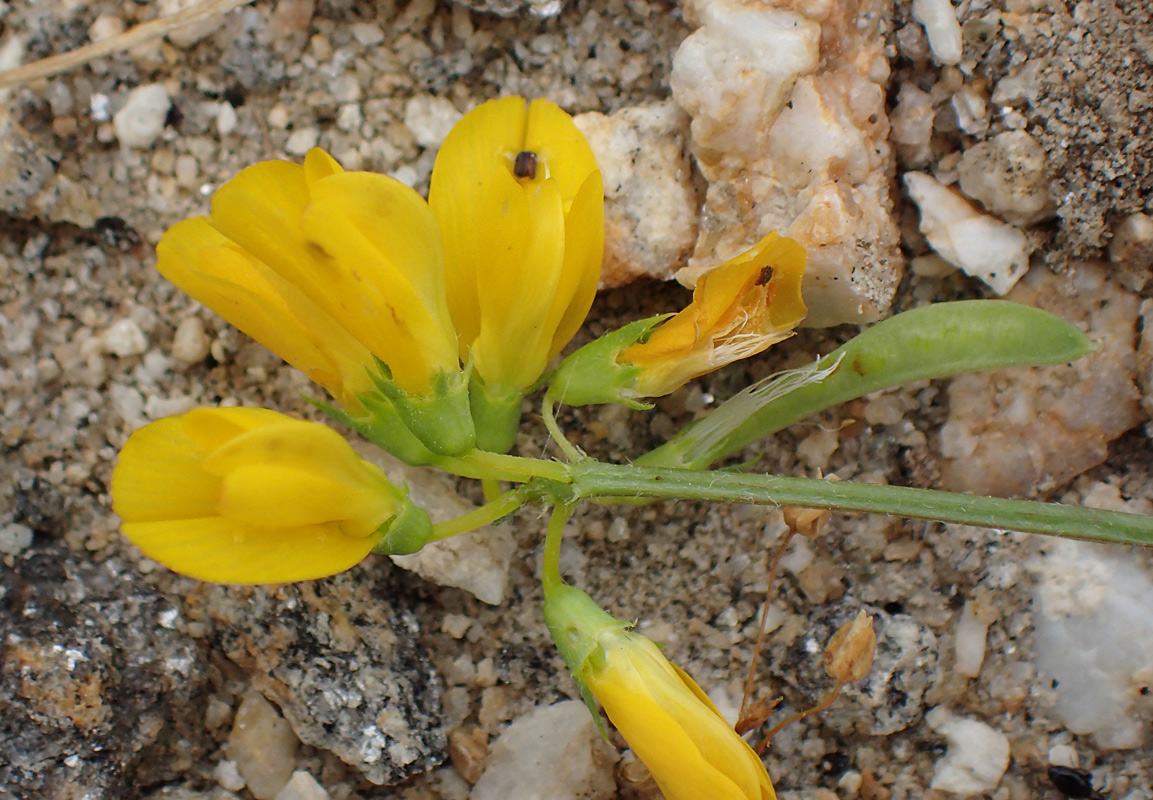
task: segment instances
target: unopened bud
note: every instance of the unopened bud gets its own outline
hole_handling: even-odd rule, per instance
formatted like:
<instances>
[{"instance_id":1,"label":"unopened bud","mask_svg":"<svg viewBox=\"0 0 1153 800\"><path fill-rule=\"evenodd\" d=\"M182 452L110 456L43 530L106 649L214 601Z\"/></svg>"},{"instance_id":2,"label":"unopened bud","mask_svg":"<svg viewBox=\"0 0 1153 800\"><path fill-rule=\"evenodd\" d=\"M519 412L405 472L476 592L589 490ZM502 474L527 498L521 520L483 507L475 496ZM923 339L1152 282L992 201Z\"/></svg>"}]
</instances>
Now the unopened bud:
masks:
<instances>
[{"instance_id":1,"label":"unopened bud","mask_svg":"<svg viewBox=\"0 0 1153 800\"><path fill-rule=\"evenodd\" d=\"M873 619L862 609L853 620L842 625L830 640L824 655L824 664L826 672L829 676L842 683L851 683L862 679L868 674L873 662L876 645L876 635L873 625Z\"/></svg>"}]
</instances>

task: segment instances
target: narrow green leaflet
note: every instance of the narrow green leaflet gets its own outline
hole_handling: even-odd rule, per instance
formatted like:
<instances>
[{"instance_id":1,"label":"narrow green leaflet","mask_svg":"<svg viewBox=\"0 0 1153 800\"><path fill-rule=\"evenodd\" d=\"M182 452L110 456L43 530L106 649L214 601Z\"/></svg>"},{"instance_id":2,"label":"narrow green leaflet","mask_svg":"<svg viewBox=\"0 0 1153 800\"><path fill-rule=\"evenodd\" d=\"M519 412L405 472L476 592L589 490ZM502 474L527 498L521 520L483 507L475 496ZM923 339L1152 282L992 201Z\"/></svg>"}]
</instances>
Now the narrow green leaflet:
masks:
<instances>
[{"instance_id":1,"label":"narrow green leaflet","mask_svg":"<svg viewBox=\"0 0 1153 800\"><path fill-rule=\"evenodd\" d=\"M832 406L883 389L914 381L944 377L965 372L1020 366L1050 365L1073 361L1093 351L1095 345L1082 331L1059 317L1030 306L995 300L972 300L931 305L904 312L871 327L818 361L814 370L829 373L818 382L806 382L788 393L768 393L766 402L749 403L749 395L760 389L753 386L722 404L704 419L682 430L667 443L638 458L637 465L699 469L789 425Z\"/></svg>"}]
</instances>

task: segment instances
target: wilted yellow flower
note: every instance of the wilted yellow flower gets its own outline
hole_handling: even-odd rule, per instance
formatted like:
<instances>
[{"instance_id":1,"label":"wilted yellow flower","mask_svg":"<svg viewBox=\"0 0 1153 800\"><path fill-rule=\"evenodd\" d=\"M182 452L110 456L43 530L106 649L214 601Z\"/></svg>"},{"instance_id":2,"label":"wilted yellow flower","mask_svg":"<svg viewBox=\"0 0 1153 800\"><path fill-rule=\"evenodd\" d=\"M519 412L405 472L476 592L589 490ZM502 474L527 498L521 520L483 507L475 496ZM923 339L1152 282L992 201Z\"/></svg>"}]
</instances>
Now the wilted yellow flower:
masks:
<instances>
[{"instance_id":1,"label":"wilted yellow flower","mask_svg":"<svg viewBox=\"0 0 1153 800\"><path fill-rule=\"evenodd\" d=\"M277 583L323 577L352 567L379 545L391 552L413 552L427 542L432 530L426 514L409 503L405 491L391 484L378 467L359 459L345 440L329 428L261 408L200 409L154 422L135 432L124 446L112 478L111 496L125 535L147 555L176 571L199 579L225 583Z\"/></svg>"},{"instance_id":2,"label":"wilted yellow flower","mask_svg":"<svg viewBox=\"0 0 1153 800\"><path fill-rule=\"evenodd\" d=\"M700 276L690 305L654 329L645 341L626 348L619 353L619 362L639 367L635 388L636 395L652 397L668 394L693 378L708 373L734 361L751 356L788 337L805 316L807 310L801 295L801 283L807 258L802 247L792 240L771 233L749 250Z\"/></svg>"},{"instance_id":3,"label":"wilted yellow flower","mask_svg":"<svg viewBox=\"0 0 1153 800\"><path fill-rule=\"evenodd\" d=\"M490 435L489 449L507 449L519 418L520 399L581 326L595 296L603 253L603 185L592 151L568 114L549 101L509 97L484 103L466 115L450 132L438 154L431 179L429 203L443 233L449 307L458 333L462 358L472 358L474 378L473 406L479 437Z\"/></svg>"},{"instance_id":4,"label":"wilted yellow flower","mask_svg":"<svg viewBox=\"0 0 1153 800\"><path fill-rule=\"evenodd\" d=\"M545 618L553 638L577 680L587 702L598 701L639 759L646 765L667 800L775 800L775 794L761 758L736 734L702 690L685 672L669 662L653 642L628 630L626 625L604 612L581 590L562 584L546 584Z\"/></svg>"},{"instance_id":5,"label":"wilted yellow flower","mask_svg":"<svg viewBox=\"0 0 1153 800\"><path fill-rule=\"evenodd\" d=\"M345 171L325 152L314 148L301 165L280 161L262 162L246 169L215 192L210 216L190 219L173 226L158 243L158 270L172 282L327 388L347 410L363 411L358 397L380 385L376 358L387 366L386 383L406 396L393 398L423 441L441 452L460 452L473 444L470 420L462 434L453 429L453 413L468 415L455 331L449 314L445 292L442 244L438 225L424 200L410 188L384 175ZM427 427L411 420L431 406L433 419Z\"/></svg>"}]
</instances>

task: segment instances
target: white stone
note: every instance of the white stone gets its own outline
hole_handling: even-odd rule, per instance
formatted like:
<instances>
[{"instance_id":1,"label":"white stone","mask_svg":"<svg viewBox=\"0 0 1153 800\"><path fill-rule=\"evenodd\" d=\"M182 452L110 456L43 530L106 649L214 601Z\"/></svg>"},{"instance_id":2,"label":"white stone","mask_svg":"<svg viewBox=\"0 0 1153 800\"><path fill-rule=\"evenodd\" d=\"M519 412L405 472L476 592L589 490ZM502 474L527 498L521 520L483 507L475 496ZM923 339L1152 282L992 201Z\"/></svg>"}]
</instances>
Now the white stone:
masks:
<instances>
[{"instance_id":1,"label":"white stone","mask_svg":"<svg viewBox=\"0 0 1153 800\"><path fill-rule=\"evenodd\" d=\"M450 130L463 116L448 99L425 93L413 96L405 103L404 122L420 147L431 149L439 148Z\"/></svg>"},{"instance_id":2,"label":"white stone","mask_svg":"<svg viewBox=\"0 0 1153 800\"><path fill-rule=\"evenodd\" d=\"M608 800L617 794L612 768L617 756L601 739L587 707L581 701L569 700L550 706L537 708L514 721L493 743L485 770L473 788L470 800Z\"/></svg>"},{"instance_id":3,"label":"white stone","mask_svg":"<svg viewBox=\"0 0 1153 800\"><path fill-rule=\"evenodd\" d=\"M125 29L125 22L117 16L102 14L93 21L88 30L88 34L90 41L94 43L106 40L123 33Z\"/></svg>"},{"instance_id":4,"label":"white stone","mask_svg":"<svg viewBox=\"0 0 1153 800\"><path fill-rule=\"evenodd\" d=\"M993 620L993 615L981 602L971 600L966 603L959 617L954 638L955 663L954 668L957 673L965 677L974 678L978 676L985 656L987 634L989 626Z\"/></svg>"},{"instance_id":5,"label":"white stone","mask_svg":"<svg viewBox=\"0 0 1153 800\"><path fill-rule=\"evenodd\" d=\"M285 151L291 155L300 156L304 155L318 144L320 133L318 129L311 127L305 127L292 132L285 143Z\"/></svg>"},{"instance_id":6,"label":"white stone","mask_svg":"<svg viewBox=\"0 0 1153 800\"><path fill-rule=\"evenodd\" d=\"M384 33L382 28L378 25L372 23L358 22L349 26L349 30L358 43L362 46L367 48L379 45L384 41Z\"/></svg>"},{"instance_id":7,"label":"white stone","mask_svg":"<svg viewBox=\"0 0 1153 800\"><path fill-rule=\"evenodd\" d=\"M1006 736L983 722L957 717L942 707L936 707L925 717L930 727L948 739L948 750L935 764L931 788L959 795L972 795L993 792L1009 765L1010 745Z\"/></svg>"},{"instance_id":8,"label":"white stone","mask_svg":"<svg viewBox=\"0 0 1153 800\"><path fill-rule=\"evenodd\" d=\"M144 353L148 345L147 339L137 323L129 318L122 318L113 323L102 333L102 340L105 350L119 357L127 357Z\"/></svg>"},{"instance_id":9,"label":"white stone","mask_svg":"<svg viewBox=\"0 0 1153 800\"><path fill-rule=\"evenodd\" d=\"M221 28L227 18L225 15L217 13L208 15L168 32L166 36L173 44L182 49L189 49ZM161 16L169 16L199 4L202 0L158 0L157 7Z\"/></svg>"},{"instance_id":10,"label":"white stone","mask_svg":"<svg viewBox=\"0 0 1153 800\"><path fill-rule=\"evenodd\" d=\"M32 529L24 525L15 522L0 526L0 553L7 555L17 555L31 545L33 538L33 533Z\"/></svg>"},{"instance_id":11,"label":"white stone","mask_svg":"<svg viewBox=\"0 0 1153 800\"><path fill-rule=\"evenodd\" d=\"M219 105L216 117L216 126L218 133L222 136L227 136L235 129L238 122L238 115L235 109L230 103L224 102Z\"/></svg>"},{"instance_id":12,"label":"white stone","mask_svg":"<svg viewBox=\"0 0 1153 800\"><path fill-rule=\"evenodd\" d=\"M806 326L872 322L885 314L900 277L903 262L889 194L893 164L884 99L889 71L876 11L850 3L786 0L772 8L736 0L696 0L687 4L685 17L700 27L684 41L675 56L671 80L674 98L691 116L692 151L708 184L694 255L676 278L690 287L701 274L746 250L771 231L789 236L805 247L809 257L803 292L809 309Z\"/></svg>"},{"instance_id":13,"label":"white stone","mask_svg":"<svg viewBox=\"0 0 1153 800\"><path fill-rule=\"evenodd\" d=\"M1034 655L1037 669L1057 682L1056 715L1072 734L1091 735L1104 748L1135 748L1143 745L1148 737L1149 717L1134 706L1141 688L1153 684L1153 619L1149 612L1153 605L1153 580L1142 559L1133 554L1086 543L1062 540L1052 544L1037 566L1040 579L1036 590Z\"/></svg>"},{"instance_id":14,"label":"white stone","mask_svg":"<svg viewBox=\"0 0 1153 800\"><path fill-rule=\"evenodd\" d=\"M985 209L1016 225L1028 226L1052 217L1056 208L1049 195L1049 178L1044 149L1026 131L1006 131L966 149L962 154L958 170L960 188L968 196L980 202Z\"/></svg>"},{"instance_id":15,"label":"white stone","mask_svg":"<svg viewBox=\"0 0 1153 800\"><path fill-rule=\"evenodd\" d=\"M208 356L211 341L207 334L203 323L199 317L191 316L180 322L175 332L172 347L172 356L179 361L187 363L193 363L201 361Z\"/></svg>"},{"instance_id":16,"label":"white stone","mask_svg":"<svg viewBox=\"0 0 1153 800\"><path fill-rule=\"evenodd\" d=\"M150 147L162 133L171 104L167 91L162 84L156 83L137 87L130 92L124 106L113 116L113 125L118 141L126 147L142 149Z\"/></svg>"},{"instance_id":17,"label":"white stone","mask_svg":"<svg viewBox=\"0 0 1153 800\"><path fill-rule=\"evenodd\" d=\"M228 743L228 754L234 761L249 790L257 800L275 800L277 794L288 782L294 771L296 750L299 742L289 723L284 720L274 706L255 690L249 690L236 713Z\"/></svg>"},{"instance_id":18,"label":"white stone","mask_svg":"<svg viewBox=\"0 0 1153 800\"><path fill-rule=\"evenodd\" d=\"M142 394L133 387L118 383L113 383L107 390L109 402L112 409L127 425L131 430L140 427L144 422L144 399Z\"/></svg>"},{"instance_id":19,"label":"white stone","mask_svg":"<svg viewBox=\"0 0 1153 800\"><path fill-rule=\"evenodd\" d=\"M286 785L275 795L275 800L329 800L330 795L315 779L311 774L305 771L295 771Z\"/></svg>"},{"instance_id":20,"label":"white stone","mask_svg":"<svg viewBox=\"0 0 1153 800\"><path fill-rule=\"evenodd\" d=\"M924 26L931 50L940 62L947 65L954 65L960 62L963 48L961 28L950 0L912 0L912 16Z\"/></svg>"},{"instance_id":21,"label":"white stone","mask_svg":"<svg viewBox=\"0 0 1153 800\"><path fill-rule=\"evenodd\" d=\"M227 759L217 763L213 770L213 777L221 787L233 792L238 792L245 788L246 784L244 779L240 774L235 761Z\"/></svg>"},{"instance_id":22,"label":"white stone","mask_svg":"<svg viewBox=\"0 0 1153 800\"><path fill-rule=\"evenodd\" d=\"M900 88L891 121L891 139L898 146L905 163L915 167L922 167L930 162L932 155L930 144L934 121L935 111L931 95L919 89L910 83L904 83Z\"/></svg>"},{"instance_id":23,"label":"white stone","mask_svg":"<svg viewBox=\"0 0 1153 800\"><path fill-rule=\"evenodd\" d=\"M968 201L926 173L908 172L903 177L910 196L921 211L920 229L935 252L970 276L979 278L999 295L1005 295L1028 270L1029 244L1024 234L1016 227L980 212Z\"/></svg>"},{"instance_id":24,"label":"white stone","mask_svg":"<svg viewBox=\"0 0 1153 800\"><path fill-rule=\"evenodd\" d=\"M605 190L605 249L601 280L602 286L615 287L641 277L665 277L685 264L695 245L700 202L687 149L689 118L674 102L626 108L608 116L593 111L573 118L591 146L603 178Z\"/></svg>"}]
</instances>

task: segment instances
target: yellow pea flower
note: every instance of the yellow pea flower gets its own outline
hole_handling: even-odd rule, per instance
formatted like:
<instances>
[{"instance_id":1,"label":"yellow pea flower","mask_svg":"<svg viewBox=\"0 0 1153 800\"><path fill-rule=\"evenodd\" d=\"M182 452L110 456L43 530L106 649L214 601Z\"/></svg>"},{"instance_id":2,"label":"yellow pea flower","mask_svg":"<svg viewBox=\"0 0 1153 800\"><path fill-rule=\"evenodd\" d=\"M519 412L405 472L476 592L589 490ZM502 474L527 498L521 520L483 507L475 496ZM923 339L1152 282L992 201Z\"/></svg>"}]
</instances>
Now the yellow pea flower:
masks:
<instances>
[{"instance_id":1,"label":"yellow pea flower","mask_svg":"<svg viewBox=\"0 0 1153 800\"><path fill-rule=\"evenodd\" d=\"M800 290L807 257L802 247L794 241L771 233L750 249L699 277L691 303L679 313L639 320L599 338L565 359L554 375L549 389L550 399L574 405L615 402L646 409L643 398L667 395L691 379L762 351L790 336L807 312Z\"/></svg>"},{"instance_id":2,"label":"yellow pea flower","mask_svg":"<svg viewBox=\"0 0 1153 800\"><path fill-rule=\"evenodd\" d=\"M345 171L325 152L314 148L301 165L280 161L261 162L244 170L214 193L210 216L190 219L171 228L158 243L158 270L172 282L320 383L353 415L364 412L362 397L380 388L419 438L434 451L457 454L473 445L464 374L460 370L457 339L446 301L443 251L438 224L424 200L410 188L384 175Z\"/></svg>"},{"instance_id":3,"label":"yellow pea flower","mask_svg":"<svg viewBox=\"0 0 1153 800\"><path fill-rule=\"evenodd\" d=\"M122 532L147 555L177 572L210 582L255 584L289 582L326 576L349 569L375 549L396 553L415 552L432 536L428 514L409 503L406 492L390 483L379 468L359 458L344 439L328 427L260 408L200 409L154 422L134 432L123 448L110 485L114 509L123 521Z\"/></svg>"},{"instance_id":4,"label":"yellow pea flower","mask_svg":"<svg viewBox=\"0 0 1153 800\"><path fill-rule=\"evenodd\" d=\"M573 586L546 583L545 618L551 634L595 715L598 702L637 756L645 764L667 800L775 800L775 793L761 758L739 737L696 683L685 672L669 662L653 642L628 630L628 625L609 616L586 594Z\"/></svg>"},{"instance_id":5,"label":"yellow pea flower","mask_svg":"<svg viewBox=\"0 0 1153 800\"><path fill-rule=\"evenodd\" d=\"M468 114L452 129L438 153L431 179L429 203L443 234L449 308L458 334L461 354L473 364L472 404L480 447L504 452L511 446L519 418L521 400L580 327L591 306L599 279L603 250L603 183L590 147L567 113L549 101L508 97L483 103Z\"/></svg>"},{"instance_id":6,"label":"yellow pea flower","mask_svg":"<svg viewBox=\"0 0 1153 800\"><path fill-rule=\"evenodd\" d=\"M655 397L670 393L688 381L730 363L753 355L790 336L807 312L801 293L801 284L806 262L805 250L793 240L771 233L751 249L699 277L690 305L654 329L646 340L621 351L619 361L640 368L635 389L640 396Z\"/></svg>"}]
</instances>

